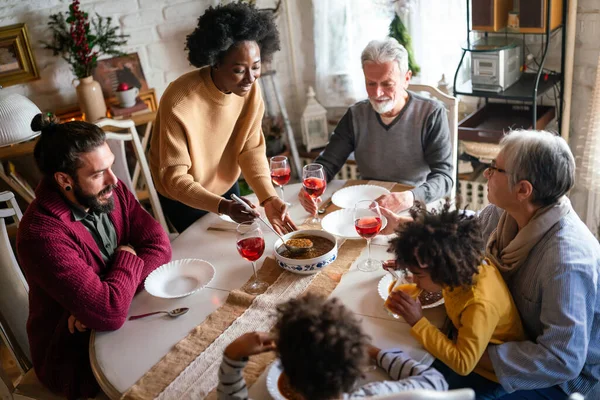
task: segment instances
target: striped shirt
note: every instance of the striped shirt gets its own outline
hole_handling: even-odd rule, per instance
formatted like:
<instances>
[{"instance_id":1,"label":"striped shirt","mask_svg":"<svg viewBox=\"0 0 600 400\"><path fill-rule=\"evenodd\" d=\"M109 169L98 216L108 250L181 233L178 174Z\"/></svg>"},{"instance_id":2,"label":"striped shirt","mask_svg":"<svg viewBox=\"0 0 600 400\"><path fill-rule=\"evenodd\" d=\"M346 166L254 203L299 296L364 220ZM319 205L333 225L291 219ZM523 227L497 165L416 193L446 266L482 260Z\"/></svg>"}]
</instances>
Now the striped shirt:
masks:
<instances>
[{"instance_id":1,"label":"striped shirt","mask_svg":"<svg viewBox=\"0 0 600 400\"><path fill-rule=\"evenodd\" d=\"M600 244L572 209L543 236L530 252L526 261L507 281L530 341L512 342L490 347L489 353L496 373L503 387L509 392L545 388L557 385L567 394L577 392L587 395L597 385L600 377ZM486 241L497 225L502 210L492 205L482 211L480 216Z\"/></svg>"},{"instance_id":2,"label":"striped shirt","mask_svg":"<svg viewBox=\"0 0 600 400\"><path fill-rule=\"evenodd\" d=\"M354 399L421 389L444 391L449 388L443 376L435 369L422 364L412 359L400 349L381 350L377 357L377 364L386 371L392 380L368 383L349 393L344 394L344 399ZM247 361L235 361L224 356L219 373L219 383L217 390L219 400L235 400L248 399L248 390L242 373Z\"/></svg>"}]
</instances>

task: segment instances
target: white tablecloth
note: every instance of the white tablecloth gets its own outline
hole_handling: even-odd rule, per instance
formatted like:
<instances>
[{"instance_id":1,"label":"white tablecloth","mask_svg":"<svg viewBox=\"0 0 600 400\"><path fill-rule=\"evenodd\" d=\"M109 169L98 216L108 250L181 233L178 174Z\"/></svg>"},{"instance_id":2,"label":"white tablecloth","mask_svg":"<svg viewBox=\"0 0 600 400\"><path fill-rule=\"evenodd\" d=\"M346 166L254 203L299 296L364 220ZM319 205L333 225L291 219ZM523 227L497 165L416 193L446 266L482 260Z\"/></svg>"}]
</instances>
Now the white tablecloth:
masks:
<instances>
[{"instance_id":1,"label":"white tablecloth","mask_svg":"<svg viewBox=\"0 0 600 400\"><path fill-rule=\"evenodd\" d=\"M207 228L221 221L217 215L209 214L196 222L172 242L173 259L196 258L204 259L213 264L216 270L215 277L209 286L190 296L179 299L166 299L156 298L143 291L135 297L129 311L129 316L159 310L169 310L179 307L190 307L190 312L176 319L158 316L127 322L118 331L97 333L90 352L92 365L103 389L114 397L126 391L196 326L204 321L207 316L223 304L231 290L239 288L250 278L252 271L250 264L239 256L236 250L235 232L207 231ZM427 354L410 335L410 326L403 321L394 319L383 310L383 302L377 293L377 282L386 273L382 270L368 273L358 271L354 264L331 295L340 299L362 319L365 332L370 335L375 345L382 348L393 347L403 347L411 351L418 360ZM294 203L289 212L298 225L308 217L296 198L300 184L286 186L286 200ZM263 374L250 391L252 398L256 400L271 398L267 393ZM372 245L372 257L383 260L391 258L387 251L386 240L373 241L384 245ZM266 252L256 265L261 265L264 258L271 255L276 236L269 229L264 229ZM441 325L445 315L443 307L426 311L426 316L436 324ZM323 197L326 201L333 192L344 185L345 181L331 181ZM365 249L357 261L367 257Z\"/></svg>"}]
</instances>

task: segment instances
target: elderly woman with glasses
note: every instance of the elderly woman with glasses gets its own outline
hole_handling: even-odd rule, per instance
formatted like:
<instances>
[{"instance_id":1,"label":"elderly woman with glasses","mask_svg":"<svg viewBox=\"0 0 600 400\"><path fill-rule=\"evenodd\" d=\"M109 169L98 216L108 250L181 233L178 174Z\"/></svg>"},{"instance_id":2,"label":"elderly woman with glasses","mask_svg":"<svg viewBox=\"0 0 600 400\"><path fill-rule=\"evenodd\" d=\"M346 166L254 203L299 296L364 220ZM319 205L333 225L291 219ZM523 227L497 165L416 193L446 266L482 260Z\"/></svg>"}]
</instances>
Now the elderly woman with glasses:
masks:
<instances>
[{"instance_id":1,"label":"elderly woman with glasses","mask_svg":"<svg viewBox=\"0 0 600 400\"><path fill-rule=\"evenodd\" d=\"M502 140L502 148L495 161L485 173L488 183L488 200L493 204L482 211L481 217L487 242L486 254L499 268L510 289L530 340L490 346L483 362L494 370L504 389L511 394L502 398L510 399L564 398L576 391L585 395L597 390L600 377L600 247L597 240L577 215L566 195L573 186L575 177L575 160L568 145L563 139L548 132L528 131L515 131Z\"/></svg>"},{"instance_id":2,"label":"elderly woman with glasses","mask_svg":"<svg viewBox=\"0 0 600 400\"><path fill-rule=\"evenodd\" d=\"M600 389L600 248L597 240L577 215L566 195L573 186L575 177L575 161L567 143L563 139L548 132L532 131L514 131L501 141L502 148L495 161L485 172L488 183L488 199L492 204L482 211L480 216L486 242L486 254L499 269L512 294L529 340L489 346L479 365L496 374L503 389L495 391L482 398L523 399L564 399L575 391L593 397ZM461 377L446 376L451 388L461 387ZM399 216L390 215L395 225L403 221Z\"/></svg>"}]
</instances>

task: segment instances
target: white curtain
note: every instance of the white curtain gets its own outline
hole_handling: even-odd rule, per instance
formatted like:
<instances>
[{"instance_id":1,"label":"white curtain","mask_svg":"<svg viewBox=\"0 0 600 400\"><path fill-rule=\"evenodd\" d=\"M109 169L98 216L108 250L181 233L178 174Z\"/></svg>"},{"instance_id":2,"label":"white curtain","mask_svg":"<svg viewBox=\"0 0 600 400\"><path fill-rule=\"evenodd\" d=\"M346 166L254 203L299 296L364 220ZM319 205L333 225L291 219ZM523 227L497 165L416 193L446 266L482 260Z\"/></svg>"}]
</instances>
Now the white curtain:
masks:
<instances>
[{"instance_id":1,"label":"white curtain","mask_svg":"<svg viewBox=\"0 0 600 400\"><path fill-rule=\"evenodd\" d=\"M421 68L420 73L412 82L436 86L444 73L448 85L452 86L455 72L462 54L461 45L465 43L467 38L466 0L417 0L411 2L408 12L408 23L403 17L411 35L416 62ZM463 68L463 74L459 76L459 83L469 78L465 75L468 69ZM463 65L468 65L467 59Z\"/></svg>"},{"instance_id":2,"label":"white curtain","mask_svg":"<svg viewBox=\"0 0 600 400\"><path fill-rule=\"evenodd\" d=\"M366 94L360 59L360 54L369 41L385 37L388 33L388 28L394 14L392 3L388 0L313 0L315 41L316 83L317 100L326 107L339 107L352 105L356 100L366 98Z\"/></svg>"},{"instance_id":3,"label":"white curtain","mask_svg":"<svg viewBox=\"0 0 600 400\"><path fill-rule=\"evenodd\" d=\"M411 33L416 60L421 68L420 77L415 78L414 82L436 85L444 73L447 81L451 85L461 54L461 44L466 41L466 0L313 0L315 41L316 87L318 100L327 107L335 107L348 106L359 100L366 98L360 56L363 49L370 40L383 38L388 35L389 26L397 9Z\"/></svg>"}]
</instances>

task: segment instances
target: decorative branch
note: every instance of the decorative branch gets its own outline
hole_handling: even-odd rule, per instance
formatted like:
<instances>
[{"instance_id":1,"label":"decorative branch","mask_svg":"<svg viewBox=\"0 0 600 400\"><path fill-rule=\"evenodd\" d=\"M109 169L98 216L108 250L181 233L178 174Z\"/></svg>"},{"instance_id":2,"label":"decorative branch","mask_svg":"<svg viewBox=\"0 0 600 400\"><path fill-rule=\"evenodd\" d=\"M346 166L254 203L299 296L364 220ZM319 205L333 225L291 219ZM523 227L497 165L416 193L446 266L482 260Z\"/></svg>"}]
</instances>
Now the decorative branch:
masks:
<instances>
[{"instance_id":1,"label":"decorative branch","mask_svg":"<svg viewBox=\"0 0 600 400\"><path fill-rule=\"evenodd\" d=\"M118 48L126 44L128 35L117 34L117 27L111 26L112 18L104 18L98 14L90 21L87 14L79 9L80 0L74 0L69 6L68 16L66 20L62 12L51 15L48 25L52 33L52 42L41 42L45 48L53 51L53 55L59 55L70 64L74 74L80 79L91 75L97 64L98 57L104 55L124 55ZM90 23L93 29L90 31Z\"/></svg>"}]
</instances>

